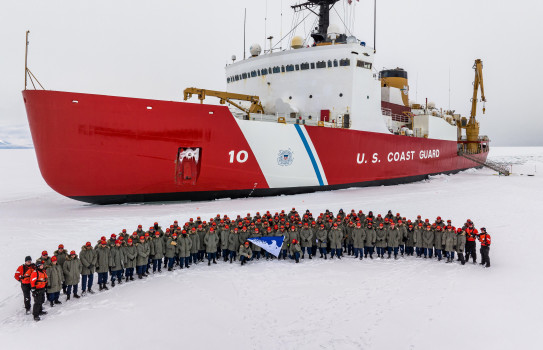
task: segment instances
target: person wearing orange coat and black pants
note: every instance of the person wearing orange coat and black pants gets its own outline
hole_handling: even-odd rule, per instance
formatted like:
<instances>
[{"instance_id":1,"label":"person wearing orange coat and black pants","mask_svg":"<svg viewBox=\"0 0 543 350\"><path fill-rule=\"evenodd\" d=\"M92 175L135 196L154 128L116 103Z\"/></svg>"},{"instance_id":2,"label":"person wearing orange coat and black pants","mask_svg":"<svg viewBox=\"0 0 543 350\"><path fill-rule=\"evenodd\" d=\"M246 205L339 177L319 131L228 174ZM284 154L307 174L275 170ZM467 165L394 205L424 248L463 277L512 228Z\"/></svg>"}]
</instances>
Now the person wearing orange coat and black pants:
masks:
<instances>
[{"instance_id":1,"label":"person wearing orange coat and black pants","mask_svg":"<svg viewBox=\"0 0 543 350\"><path fill-rule=\"evenodd\" d=\"M45 291L47 286L48 280L47 274L44 268L44 264L41 260L36 263L36 270L33 271L30 277L30 281L32 293L34 300L33 311L34 321L40 321L40 316L47 314L48 313L42 310L42 306L45 301Z\"/></svg>"},{"instance_id":2,"label":"person wearing orange coat and black pants","mask_svg":"<svg viewBox=\"0 0 543 350\"><path fill-rule=\"evenodd\" d=\"M480 264L485 266L486 268L490 267L489 249L491 244L491 239L490 235L486 232L486 228L482 227L484 228L481 228L481 233L479 236L479 240L481 244L480 252L482 257L482 260Z\"/></svg>"},{"instance_id":3,"label":"person wearing orange coat and black pants","mask_svg":"<svg viewBox=\"0 0 543 350\"><path fill-rule=\"evenodd\" d=\"M466 234L465 259L467 263L469 260L470 254L471 256L475 265L477 257L476 254L476 240L479 235L478 230L474 228L472 223L471 222L465 230Z\"/></svg>"},{"instance_id":4,"label":"person wearing orange coat and black pants","mask_svg":"<svg viewBox=\"0 0 543 350\"><path fill-rule=\"evenodd\" d=\"M23 292L25 309L26 309L26 314L30 314L31 304L31 284L30 278L32 273L36 268L32 261L31 257L27 256L23 265L19 266L15 273L15 279L21 283L21 288Z\"/></svg>"}]
</instances>

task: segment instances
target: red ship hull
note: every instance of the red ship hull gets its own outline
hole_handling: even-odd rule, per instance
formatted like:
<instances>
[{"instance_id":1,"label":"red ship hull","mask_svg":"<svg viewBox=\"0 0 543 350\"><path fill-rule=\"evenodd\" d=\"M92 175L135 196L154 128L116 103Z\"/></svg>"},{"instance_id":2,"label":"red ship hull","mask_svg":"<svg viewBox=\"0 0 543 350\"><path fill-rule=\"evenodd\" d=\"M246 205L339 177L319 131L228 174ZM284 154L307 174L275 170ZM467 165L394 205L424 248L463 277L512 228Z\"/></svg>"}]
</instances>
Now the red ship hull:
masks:
<instances>
[{"instance_id":1,"label":"red ship hull","mask_svg":"<svg viewBox=\"0 0 543 350\"><path fill-rule=\"evenodd\" d=\"M457 154L457 142L312 126L296 126L315 168L318 183L313 184L293 178L291 186L275 186L268 183L271 178L266 166L255 156L254 145L249 142L238 122L226 107L222 106L128 98L65 92L25 90L23 95L40 171L50 187L62 195L85 202L103 204L133 202L180 200L198 200L299 193L342 188L406 183L426 179L430 174L453 173L480 165ZM200 149L201 153L198 166L186 171L192 171L189 182L179 178L179 151L188 148ZM235 150L247 150L240 162L235 162ZM475 155L480 161L486 160L488 152ZM317 168L314 158L318 158L320 163ZM249 123L271 123L250 121Z\"/></svg>"}]
</instances>

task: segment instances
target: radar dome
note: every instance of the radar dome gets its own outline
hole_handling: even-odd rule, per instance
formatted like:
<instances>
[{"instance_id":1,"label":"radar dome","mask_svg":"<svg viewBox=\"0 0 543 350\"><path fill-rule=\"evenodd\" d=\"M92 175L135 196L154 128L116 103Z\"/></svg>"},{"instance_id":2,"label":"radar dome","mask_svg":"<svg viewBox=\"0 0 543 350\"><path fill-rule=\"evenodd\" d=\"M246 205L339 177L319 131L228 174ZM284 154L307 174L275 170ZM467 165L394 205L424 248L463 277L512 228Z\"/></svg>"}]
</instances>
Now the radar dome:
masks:
<instances>
[{"instance_id":1,"label":"radar dome","mask_svg":"<svg viewBox=\"0 0 543 350\"><path fill-rule=\"evenodd\" d=\"M253 44L252 44L250 48L250 52L252 57L256 57L256 56L260 55L261 51L261 46L257 43Z\"/></svg>"},{"instance_id":2,"label":"radar dome","mask_svg":"<svg viewBox=\"0 0 543 350\"><path fill-rule=\"evenodd\" d=\"M303 47L303 38L299 36L295 36L294 38L293 36L291 43L291 47L294 49L298 49Z\"/></svg>"},{"instance_id":3,"label":"radar dome","mask_svg":"<svg viewBox=\"0 0 543 350\"><path fill-rule=\"evenodd\" d=\"M428 108L431 109L435 109L435 102L429 102L428 104Z\"/></svg>"},{"instance_id":4,"label":"radar dome","mask_svg":"<svg viewBox=\"0 0 543 350\"><path fill-rule=\"evenodd\" d=\"M353 44L351 43L357 43L358 41L356 37L354 36L348 36L347 39L347 43Z\"/></svg>"}]
</instances>

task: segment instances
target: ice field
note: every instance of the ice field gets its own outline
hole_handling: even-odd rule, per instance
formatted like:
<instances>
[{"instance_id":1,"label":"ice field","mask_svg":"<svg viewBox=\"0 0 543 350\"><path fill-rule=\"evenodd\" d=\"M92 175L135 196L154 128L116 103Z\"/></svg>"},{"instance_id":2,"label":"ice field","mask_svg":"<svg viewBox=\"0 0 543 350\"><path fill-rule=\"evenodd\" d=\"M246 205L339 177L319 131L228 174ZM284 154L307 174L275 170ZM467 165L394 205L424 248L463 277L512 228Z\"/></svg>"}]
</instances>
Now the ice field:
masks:
<instances>
[{"instance_id":1,"label":"ice field","mask_svg":"<svg viewBox=\"0 0 543 350\"><path fill-rule=\"evenodd\" d=\"M2 349L22 349L33 343L44 349L67 347L78 349L162 349L166 348L235 349L539 349L543 324L543 265L540 253L543 242L540 219L543 214L543 147L531 148L492 148L489 159L513 163L513 176L502 177L487 169L471 170L450 176L434 176L430 180L405 185L344 190L301 195L188 203L164 203L99 206L85 204L58 195L46 185L40 175L33 150L0 150L0 236L3 243L0 247L0 342ZM464 266L408 257L397 260L358 260L348 257L338 260L267 261L251 262L244 266L221 262L211 266L203 264L126 283L104 292L69 301L53 308L43 307L49 313L38 323L24 313L22 293L12 275L28 254L36 260L43 249L53 253L59 243L78 253L86 241L96 242L100 236L120 232L124 227L131 233L139 223L148 228L155 220L167 228L176 218L180 223L200 215L204 221L219 213L232 215L270 211L290 210L293 206L299 211L310 209L315 216L327 209L362 210L385 214L390 209L412 219L418 214L433 221L438 214L459 226L469 217L478 227L485 226L492 237L490 255L492 267L488 270L469 263Z\"/></svg>"}]
</instances>

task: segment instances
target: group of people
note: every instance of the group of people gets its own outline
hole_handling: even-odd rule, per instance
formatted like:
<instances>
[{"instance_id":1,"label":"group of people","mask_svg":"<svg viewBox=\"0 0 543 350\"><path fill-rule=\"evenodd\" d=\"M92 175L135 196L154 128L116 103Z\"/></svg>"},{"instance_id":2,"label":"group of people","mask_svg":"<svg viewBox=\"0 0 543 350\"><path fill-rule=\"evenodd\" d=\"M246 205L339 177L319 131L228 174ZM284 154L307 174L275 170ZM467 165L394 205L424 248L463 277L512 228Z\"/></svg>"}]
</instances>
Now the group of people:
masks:
<instances>
[{"instance_id":1,"label":"group of people","mask_svg":"<svg viewBox=\"0 0 543 350\"><path fill-rule=\"evenodd\" d=\"M396 259L400 256L414 256L418 258L444 260L449 263L457 261L463 265L472 258L474 265L477 260L476 241L480 241L481 265L490 267L489 250L491 239L485 228L476 229L473 222L469 219L460 227L454 227L449 219L445 222L440 216L433 222L418 215L417 220L407 220L398 213L394 215L390 210L385 216L353 210L346 214L341 208L337 214L327 210L316 217L308 210L300 214L294 208L289 212L282 211L272 214L268 211L262 216L258 211L253 217L249 212L244 218L239 215L234 219L219 214L208 221L190 218L183 226L179 226L177 221L164 230L156 223L145 231L140 224L131 235L124 229L118 234L111 234L110 238L101 237L94 246L90 241L82 246L79 255L72 249L69 253L61 243L51 257L45 250L34 264L29 255L17 270L14 278L21 283L26 311L30 315L32 294L34 301L32 315L37 322L46 313L42 308L46 295L51 307L60 303L60 292L66 295L66 300L79 297L78 286L81 281L82 295L95 293L92 289L95 271L98 277L99 291L108 290L108 278L112 288L117 284L143 278L152 273L161 273L163 268L173 272L174 267L189 268L207 259L208 265L217 264L217 260L232 263L239 259L241 266L255 259L275 259L273 255L259 245L249 242L249 238L273 237L284 238L278 259L290 259L298 263L306 257L310 259L316 258L318 251L320 259L340 259L346 255L359 259L368 258L373 259L376 252L378 258Z\"/></svg>"}]
</instances>

